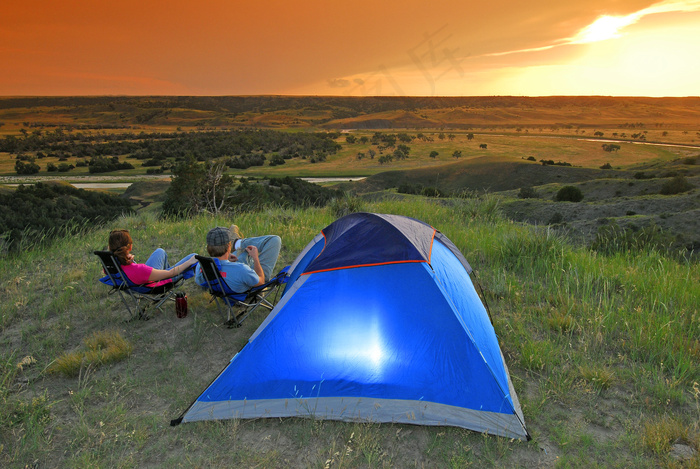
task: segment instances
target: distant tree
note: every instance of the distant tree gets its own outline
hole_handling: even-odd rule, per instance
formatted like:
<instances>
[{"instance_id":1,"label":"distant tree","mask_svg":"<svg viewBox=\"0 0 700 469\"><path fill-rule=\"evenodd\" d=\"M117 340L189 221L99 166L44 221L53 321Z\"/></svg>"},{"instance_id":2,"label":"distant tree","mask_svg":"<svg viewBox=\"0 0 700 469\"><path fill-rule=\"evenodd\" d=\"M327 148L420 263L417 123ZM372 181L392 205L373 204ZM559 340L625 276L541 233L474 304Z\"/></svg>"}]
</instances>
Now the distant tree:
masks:
<instances>
[{"instance_id":1,"label":"distant tree","mask_svg":"<svg viewBox=\"0 0 700 469\"><path fill-rule=\"evenodd\" d=\"M482 149L487 149L487 144L483 143L478 146Z\"/></svg>"},{"instance_id":2,"label":"distant tree","mask_svg":"<svg viewBox=\"0 0 700 469\"><path fill-rule=\"evenodd\" d=\"M406 146L408 145L399 144L397 147L397 151L399 151L405 155L404 158L408 157L410 153L410 147Z\"/></svg>"},{"instance_id":3,"label":"distant tree","mask_svg":"<svg viewBox=\"0 0 700 469\"><path fill-rule=\"evenodd\" d=\"M429 157L434 159L435 158L440 154L438 152L433 150L433 151L430 152Z\"/></svg>"},{"instance_id":4,"label":"distant tree","mask_svg":"<svg viewBox=\"0 0 700 469\"><path fill-rule=\"evenodd\" d=\"M187 215L189 213L199 213L203 208L201 201L202 184L206 178L204 165L198 164L196 160L192 155L188 155L185 160L173 168L173 176L172 181L165 194L165 198L162 208L164 215L177 216Z\"/></svg>"},{"instance_id":5,"label":"distant tree","mask_svg":"<svg viewBox=\"0 0 700 469\"><path fill-rule=\"evenodd\" d=\"M607 152L614 152L620 150L620 146L621 145L604 143L602 146L603 150Z\"/></svg>"},{"instance_id":6,"label":"distant tree","mask_svg":"<svg viewBox=\"0 0 700 469\"><path fill-rule=\"evenodd\" d=\"M351 134L350 134L346 136L346 142L350 144L352 144L356 143L357 140L355 136Z\"/></svg>"},{"instance_id":7,"label":"distant tree","mask_svg":"<svg viewBox=\"0 0 700 469\"><path fill-rule=\"evenodd\" d=\"M368 156L369 154L370 159L374 159L375 155L376 157L376 152L375 150L370 148L368 151Z\"/></svg>"},{"instance_id":8,"label":"distant tree","mask_svg":"<svg viewBox=\"0 0 700 469\"><path fill-rule=\"evenodd\" d=\"M468 133L467 135L467 139L470 141L474 139L474 134L472 133Z\"/></svg>"},{"instance_id":9,"label":"distant tree","mask_svg":"<svg viewBox=\"0 0 700 469\"><path fill-rule=\"evenodd\" d=\"M445 138L445 134L442 132L441 131L438 135L438 137L440 140L444 140Z\"/></svg>"},{"instance_id":10,"label":"distant tree","mask_svg":"<svg viewBox=\"0 0 700 469\"><path fill-rule=\"evenodd\" d=\"M18 175L29 175L38 173L41 167L32 160L26 162L18 159L15 163L15 170Z\"/></svg>"},{"instance_id":11,"label":"distant tree","mask_svg":"<svg viewBox=\"0 0 700 469\"><path fill-rule=\"evenodd\" d=\"M460 150L455 150L452 155L452 157L456 158L460 158L462 155L462 151Z\"/></svg>"},{"instance_id":12,"label":"distant tree","mask_svg":"<svg viewBox=\"0 0 700 469\"><path fill-rule=\"evenodd\" d=\"M609 164L611 163L605 163L604 165L600 166L600 169L612 169L612 165Z\"/></svg>"},{"instance_id":13,"label":"distant tree","mask_svg":"<svg viewBox=\"0 0 700 469\"><path fill-rule=\"evenodd\" d=\"M449 134L448 137L449 140L452 141L455 139L455 135L453 134Z\"/></svg>"},{"instance_id":14,"label":"distant tree","mask_svg":"<svg viewBox=\"0 0 700 469\"><path fill-rule=\"evenodd\" d=\"M284 157L283 157L278 154L274 155L270 160L269 166L274 166L281 165L286 163Z\"/></svg>"},{"instance_id":15,"label":"distant tree","mask_svg":"<svg viewBox=\"0 0 700 469\"><path fill-rule=\"evenodd\" d=\"M599 137L603 137L604 135L604 133L600 131L596 131L594 134L594 136Z\"/></svg>"},{"instance_id":16,"label":"distant tree","mask_svg":"<svg viewBox=\"0 0 700 469\"><path fill-rule=\"evenodd\" d=\"M394 159L398 160L402 160L407 159L408 155L405 151L400 148L397 148L393 153L392 155ZM399 145L399 147L400 147L405 145Z\"/></svg>"}]
</instances>

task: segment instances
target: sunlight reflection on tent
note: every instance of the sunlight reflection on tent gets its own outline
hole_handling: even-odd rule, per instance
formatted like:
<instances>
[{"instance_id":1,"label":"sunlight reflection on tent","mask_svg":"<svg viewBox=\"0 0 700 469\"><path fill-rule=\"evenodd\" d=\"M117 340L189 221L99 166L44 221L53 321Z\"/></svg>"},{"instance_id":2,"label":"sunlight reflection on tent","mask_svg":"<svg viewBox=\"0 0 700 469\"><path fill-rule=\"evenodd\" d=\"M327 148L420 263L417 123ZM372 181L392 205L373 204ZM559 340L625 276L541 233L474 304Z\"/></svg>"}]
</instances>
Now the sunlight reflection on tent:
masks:
<instances>
[{"instance_id":1,"label":"sunlight reflection on tent","mask_svg":"<svg viewBox=\"0 0 700 469\"><path fill-rule=\"evenodd\" d=\"M386 360L388 356L386 338L382 332L380 321L376 312L364 310L359 314L356 310L349 314L338 314L328 338L329 343L333 345L327 349L326 356L328 360L336 362L334 367L340 364L347 370L362 371L366 378L371 382L382 378L386 364Z\"/></svg>"}]
</instances>

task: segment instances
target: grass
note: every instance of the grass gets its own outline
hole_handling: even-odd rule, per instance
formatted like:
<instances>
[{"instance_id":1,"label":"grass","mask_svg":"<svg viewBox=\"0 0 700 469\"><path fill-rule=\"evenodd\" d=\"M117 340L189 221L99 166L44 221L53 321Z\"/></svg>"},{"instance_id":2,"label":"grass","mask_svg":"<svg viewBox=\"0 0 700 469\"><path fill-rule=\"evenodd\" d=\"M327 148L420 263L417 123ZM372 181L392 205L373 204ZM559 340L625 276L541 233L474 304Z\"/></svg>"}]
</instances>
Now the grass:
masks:
<instances>
[{"instance_id":1,"label":"grass","mask_svg":"<svg viewBox=\"0 0 700 469\"><path fill-rule=\"evenodd\" d=\"M124 339L118 331L97 331L84 340L84 345L83 349L63 354L59 357L48 367L48 371L54 373L59 373L70 377L79 375L85 368L89 369L96 366L105 365L127 358L131 353L134 346Z\"/></svg>"},{"instance_id":2,"label":"grass","mask_svg":"<svg viewBox=\"0 0 700 469\"><path fill-rule=\"evenodd\" d=\"M682 463L670 456L677 441L697 451L700 447L700 384L700 266L675 260L657 251L622 251L604 255L570 244L554 230L509 222L500 216L500 202L487 196L444 203L411 197L402 201L358 202L350 198L325 209L298 210L271 208L259 214L243 213L225 217L200 216L186 221L162 220L146 213L119 219L110 226L76 232L73 236L26 250L21 256L3 259L0 272L0 466L13 468L31 465L73 467L141 467L151 465L211 467L582 467L673 467ZM356 209L412 216L434 225L449 237L471 263L486 300L533 441L524 443L453 428L337 422L308 419L270 419L197 423L168 427L169 420L178 416L231 359L266 316L256 312L237 330L226 329L214 306L194 285L187 285L190 315L180 320L168 308L150 320L126 322L128 312L97 280L100 272L92 251L104 247L110 228L129 228L138 260L162 245L175 260L192 251L205 252L205 234L211 226L237 224L247 236L276 232L284 239L279 267L288 264L320 230L335 219L337 211ZM108 338L132 345L131 352L112 362L96 356L94 365L86 365L87 356L110 349ZM77 374L50 373L60 357L73 354L81 359ZM686 464L695 468L700 462L697 452ZM37 362L17 367L24 357L33 357Z\"/></svg>"}]
</instances>

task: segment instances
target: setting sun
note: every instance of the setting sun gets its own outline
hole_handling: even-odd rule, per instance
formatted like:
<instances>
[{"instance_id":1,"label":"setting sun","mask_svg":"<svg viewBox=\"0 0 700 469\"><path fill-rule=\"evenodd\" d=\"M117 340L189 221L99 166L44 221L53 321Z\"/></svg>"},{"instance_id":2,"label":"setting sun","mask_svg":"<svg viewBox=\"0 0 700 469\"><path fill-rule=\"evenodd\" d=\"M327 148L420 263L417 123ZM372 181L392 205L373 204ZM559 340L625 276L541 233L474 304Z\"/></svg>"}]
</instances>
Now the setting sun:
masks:
<instances>
[{"instance_id":1,"label":"setting sun","mask_svg":"<svg viewBox=\"0 0 700 469\"><path fill-rule=\"evenodd\" d=\"M603 16L585 28L576 36L572 42L577 43L588 43L602 41L619 37L621 29L637 21L636 14L623 17Z\"/></svg>"}]
</instances>

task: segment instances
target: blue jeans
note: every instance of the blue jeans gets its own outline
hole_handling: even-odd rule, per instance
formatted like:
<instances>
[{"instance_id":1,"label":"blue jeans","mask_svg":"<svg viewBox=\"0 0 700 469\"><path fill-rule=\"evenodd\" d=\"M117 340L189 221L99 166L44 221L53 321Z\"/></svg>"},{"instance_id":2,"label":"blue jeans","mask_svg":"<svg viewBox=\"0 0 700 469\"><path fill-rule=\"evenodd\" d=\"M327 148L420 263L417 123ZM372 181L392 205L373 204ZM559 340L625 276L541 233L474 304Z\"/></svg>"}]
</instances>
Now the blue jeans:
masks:
<instances>
[{"instance_id":1,"label":"blue jeans","mask_svg":"<svg viewBox=\"0 0 700 469\"><path fill-rule=\"evenodd\" d=\"M252 268L254 264L253 259L248 257L245 247L252 245L258 247L259 259L265 278L266 282L270 280L281 250L281 238L276 235L266 235L257 237L243 239L241 243L241 250L237 251L238 261L245 263Z\"/></svg>"},{"instance_id":2,"label":"blue jeans","mask_svg":"<svg viewBox=\"0 0 700 469\"><path fill-rule=\"evenodd\" d=\"M166 252L161 248L157 248L144 264L160 270L167 270L171 268L170 264L168 262L168 257ZM194 276L194 270L192 267L173 277L171 281L175 282L181 278L189 278ZM172 267L176 267L185 262L195 255L197 253L191 253L182 259Z\"/></svg>"}]
</instances>

